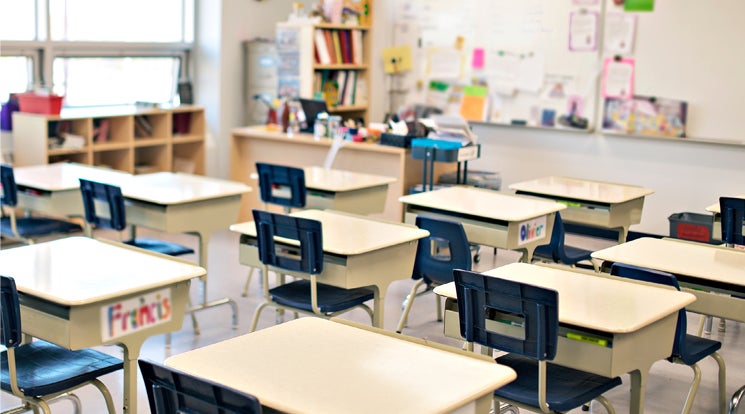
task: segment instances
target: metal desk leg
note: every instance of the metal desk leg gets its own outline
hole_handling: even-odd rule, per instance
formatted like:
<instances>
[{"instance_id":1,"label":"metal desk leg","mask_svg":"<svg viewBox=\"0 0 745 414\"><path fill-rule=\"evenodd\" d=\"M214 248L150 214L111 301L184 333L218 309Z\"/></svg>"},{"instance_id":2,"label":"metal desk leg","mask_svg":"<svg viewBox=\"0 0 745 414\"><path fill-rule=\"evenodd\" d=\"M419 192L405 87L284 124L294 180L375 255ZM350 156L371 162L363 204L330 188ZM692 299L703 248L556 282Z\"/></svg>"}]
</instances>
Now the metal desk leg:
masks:
<instances>
[{"instance_id":1,"label":"metal desk leg","mask_svg":"<svg viewBox=\"0 0 745 414\"><path fill-rule=\"evenodd\" d=\"M729 406L728 414L737 414L739 404L745 397L745 385L738 390L734 393L730 401Z\"/></svg>"}]
</instances>

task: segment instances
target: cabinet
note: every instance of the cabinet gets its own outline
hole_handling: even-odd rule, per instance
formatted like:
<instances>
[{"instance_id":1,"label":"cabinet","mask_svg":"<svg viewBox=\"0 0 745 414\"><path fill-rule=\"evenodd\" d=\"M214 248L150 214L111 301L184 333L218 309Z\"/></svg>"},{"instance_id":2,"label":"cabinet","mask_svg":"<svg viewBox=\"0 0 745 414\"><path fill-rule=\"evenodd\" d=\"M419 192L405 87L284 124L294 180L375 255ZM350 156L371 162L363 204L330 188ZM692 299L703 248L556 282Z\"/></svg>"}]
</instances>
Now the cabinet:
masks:
<instances>
[{"instance_id":1,"label":"cabinet","mask_svg":"<svg viewBox=\"0 0 745 414\"><path fill-rule=\"evenodd\" d=\"M183 106L165 109L128 106L124 107L64 109L60 115L43 115L17 112L13 114L14 164L19 166L66 162L105 166L130 173L144 173L170 171L205 174L205 145L206 125L204 109L196 106Z\"/></svg>"},{"instance_id":2,"label":"cabinet","mask_svg":"<svg viewBox=\"0 0 745 414\"><path fill-rule=\"evenodd\" d=\"M268 107L263 103L253 97L263 94L272 98L276 97L278 88L277 75L277 52L275 42L261 38L243 42L244 54L244 65L245 101L246 105L244 125L257 125L266 123Z\"/></svg>"},{"instance_id":3,"label":"cabinet","mask_svg":"<svg viewBox=\"0 0 745 414\"><path fill-rule=\"evenodd\" d=\"M322 99L326 100L331 113L339 115L343 118L361 118L368 123L371 37L370 25L314 24L303 22L286 22L277 24L277 50L279 58L278 74L280 95Z\"/></svg>"}]
</instances>

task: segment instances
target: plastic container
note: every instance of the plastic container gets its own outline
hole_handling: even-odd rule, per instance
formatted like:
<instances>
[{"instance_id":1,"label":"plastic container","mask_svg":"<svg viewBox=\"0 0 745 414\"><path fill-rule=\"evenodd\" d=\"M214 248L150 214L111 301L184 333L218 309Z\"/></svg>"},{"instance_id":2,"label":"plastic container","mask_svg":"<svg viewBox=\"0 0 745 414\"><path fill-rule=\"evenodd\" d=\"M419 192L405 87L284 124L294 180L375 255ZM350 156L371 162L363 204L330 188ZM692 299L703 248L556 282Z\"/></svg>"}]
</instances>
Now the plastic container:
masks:
<instances>
[{"instance_id":1,"label":"plastic container","mask_svg":"<svg viewBox=\"0 0 745 414\"><path fill-rule=\"evenodd\" d=\"M41 95L32 93L17 94L18 97L20 112L51 115L59 115L61 111L63 98L62 96L54 95Z\"/></svg>"},{"instance_id":2,"label":"plastic container","mask_svg":"<svg viewBox=\"0 0 745 414\"><path fill-rule=\"evenodd\" d=\"M670 237L700 242L711 243L712 241L713 216L711 215L688 212L671 214L668 218L670 225Z\"/></svg>"}]
</instances>

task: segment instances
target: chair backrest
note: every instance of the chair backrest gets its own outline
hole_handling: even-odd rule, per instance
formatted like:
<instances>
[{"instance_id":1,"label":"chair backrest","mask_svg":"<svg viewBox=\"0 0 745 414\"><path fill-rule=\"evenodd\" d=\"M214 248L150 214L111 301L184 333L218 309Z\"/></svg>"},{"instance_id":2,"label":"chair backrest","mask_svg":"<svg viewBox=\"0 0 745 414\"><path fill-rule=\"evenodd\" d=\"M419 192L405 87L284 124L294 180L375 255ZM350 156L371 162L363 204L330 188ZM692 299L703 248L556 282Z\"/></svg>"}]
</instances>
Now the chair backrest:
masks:
<instances>
[{"instance_id":1,"label":"chair backrest","mask_svg":"<svg viewBox=\"0 0 745 414\"><path fill-rule=\"evenodd\" d=\"M320 274L323 269L323 256L322 227L320 221L296 217L254 209L253 215L257 233L257 238L260 261L264 264L287 270L296 271L311 274ZM274 236L298 242L297 248L283 248L280 252L275 245Z\"/></svg>"},{"instance_id":2,"label":"chair backrest","mask_svg":"<svg viewBox=\"0 0 745 414\"><path fill-rule=\"evenodd\" d=\"M680 290L680 287L676 277L669 273L657 270L631 265L619 263L614 263L611 267L611 275L674 287L675 289ZM685 309L684 308L679 311L673 347L673 355L681 355L685 350L685 339L687 331L687 318Z\"/></svg>"},{"instance_id":3,"label":"chair backrest","mask_svg":"<svg viewBox=\"0 0 745 414\"><path fill-rule=\"evenodd\" d=\"M156 414L187 413L192 414L246 414L261 413L262 409L258 400L255 396L232 389L150 361L139 359L138 363L146 388L151 413Z\"/></svg>"},{"instance_id":4,"label":"chair backrest","mask_svg":"<svg viewBox=\"0 0 745 414\"><path fill-rule=\"evenodd\" d=\"M550 244L552 246L551 250L554 261L567 262L569 261L564 252L565 240L566 234L562 218L559 212L555 212L554 224L552 228L552 234Z\"/></svg>"},{"instance_id":5,"label":"chair backrest","mask_svg":"<svg viewBox=\"0 0 745 414\"><path fill-rule=\"evenodd\" d=\"M745 198L725 197L720 197L720 211L722 238L724 243L729 244L745 245L745 239L743 235L743 223L745 219Z\"/></svg>"},{"instance_id":6,"label":"chair backrest","mask_svg":"<svg viewBox=\"0 0 745 414\"><path fill-rule=\"evenodd\" d=\"M551 360L555 357L558 338L558 292L553 290L464 270L455 270L454 274L460 323L460 333L467 341L508 352L518 354L538 360ZM522 318L523 338L488 330L485 322L492 318L495 312L514 315Z\"/></svg>"},{"instance_id":7,"label":"chair backrest","mask_svg":"<svg viewBox=\"0 0 745 414\"><path fill-rule=\"evenodd\" d=\"M120 187L113 185L82 179L79 179L85 214L86 222L100 228L106 228L120 231L126 229L126 221L124 199ZM108 217L98 214L96 207L96 203L108 205Z\"/></svg>"},{"instance_id":8,"label":"chair backrest","mask_svg":"<svg viewBox=\"0 0 745 414\"><path fill-rule=\"evenodd\" d=\"M257 171L259 178L260 197L263 202L294 208L304 208L306 203L306 191L304 170L299 168L280 165L264 163L256 163ZM290 192L286 197L272 190L280 186L289 188Z\"/></svg>"},{"instance_id":9,"label":"chair backrest","mask_svg":"<svg viewBox=\"0 0 745 414\"><path fill-rule=\"evenodd\" d=\"M429 237L419 239L413 273L413 279L423 278L428 282L434 282L438 284L453 282L453 269L471 270L472 266L470 248L465 232L461 223L421 215L416 217L416 226L430 232Z\"/></svg>"},{"instance_id":10,"label":"chair backrest","mask_svg":"<svg viewBox=\"0 0 745 414\"><path fill-rule=\"evenodd\" d=\"M18 296L14 279L8 276L0 275L0 345L10 348L18 346L21 342L22 338L22 329L20 315L20 309Z\"/></svg>"},{"instance_id":11,"label":"chair backrest","mask_svg":"<svg viewBox=\"0 0 745 414\"><path fill-rule=\"evenodd\" d=\"M0 183L2 186L2 196L0 199L0 204L13 208L17 205L17 185L14 176L14 172L12 166L3 163L0 167Z\"/></svg>"}]
</instances>

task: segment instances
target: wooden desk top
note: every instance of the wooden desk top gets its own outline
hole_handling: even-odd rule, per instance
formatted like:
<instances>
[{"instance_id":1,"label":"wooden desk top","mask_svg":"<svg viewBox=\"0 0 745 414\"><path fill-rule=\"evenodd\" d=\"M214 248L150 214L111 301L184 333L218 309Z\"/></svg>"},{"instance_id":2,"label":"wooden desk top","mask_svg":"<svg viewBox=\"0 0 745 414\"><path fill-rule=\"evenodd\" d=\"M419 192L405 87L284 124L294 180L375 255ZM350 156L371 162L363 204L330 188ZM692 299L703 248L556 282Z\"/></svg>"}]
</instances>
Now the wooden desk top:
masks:
<instances>
[{"instance_id":1,"label":"wooden desk top","mask_svg":"<svg viewBox=\"0 0 745 414\"><path fill-rule=\"evenodd\" d=\"M487 358L446 350L442 347L425 345L424 341L371 328L364 329L318 318L302 318L167 358L166 365L255 395L263 405L285 412L332 413L434 413L449 412L513 380L516 376L514 371Z\"/></svg>"},{"instance_id":2,"label":"wooden desk top","mask_svg":"<svg viewBox=\"0 0 745 414\"><path fill-rule=\"evenodd\" d=\"M83 237L69 237L48 242L0 250L0 274L14 277L19 291L66 306L86 305L145 290L156 288L202 276L206 273L205 269L185 261L132 248L122 244Z\"/></svg>"},{"instance_id":3,"label":"wooden desk top","mask_svg":"<svg viewBox=\"0 0 745 414\"><path fill-rule=\"evenodd\" d=\"M551 201L547 201L513 195L490 190L468 187L449 187L441 189L404 196L399 198L402 203L493 219L513 222L526 220L552 213L565 209L565 205Z\"/></svg>"},{"instance_id":4,"label":"wooden desk top","mask_svg":"<svg viewBox=\"0 0 745 414\"><path fill-rule=\"evenodd\" d=\"M72 163L57 163L53 164L15 168L14 173L17 184L27 186L46 191L55 191L74 190L79 188L79 178L121 186L124 197L160 204L177 204L242 194L251 191L250 187L242 183L190 174L165 172L139 175L134 175L120 171L101 167Z\"/></svg>"},{"instance_id":5,"label":"wooden desk top","mask_svg":"<svg viewBox=\"0 0 745 414\"><path fill-rule=\"evenodd\" d=\"M745 286L745 251L737 249L672 239L641 238L591 253L593 258L645 267L682 275L686 275L702 279L734 285Z\"/></svg>"},{"instance_id":6,"label":"wooden desk top","mask_svg":"<svg viewBox=\"0 0 745 414\"><path fill-rule=\"evenodd\" d=\"M717 201L717 202L706 207L706 211L716 214L720 214L721 212L721 207L719 201ZM731 197L740 198L744 198L745 200L745 194L740 194L742 195L737 195Z\"/></svg>"},{"instance_id":7,"label":"wooden desk top","mask_svg":"<svg viewBox=\"0 0 745 414\"><path fill-rule=\"evenodd\" d=\"M340 212L327 210L304 210L290 214L294 216L317 220L322 223L323 245L324 252L348 256L361 254L420 239L429 235L428 231L417 228L416 226L392 222ZM256 236L254 221L230 225L230 230L251 236Z\"/></svg>"},{"instance_id":8,"label":"wooden desk top","mask_svg":"<svg viewBox=\"0 0 745 414\"><path fill-rule=\"evenodd\" d=\"M55 163L43 165L14 167L14 174L17 184L45 191L58 191L73 190L79 188L79 178L81 178L114 184L120 186L124 184L134 176L130 174L122 171L107 168L74 163Z\"/></svg>"},{"instance_id":9,"label":"wooden desk top","mask_svg":"<svg viewBox=\"0 0 745 414\"><path fill-rule=\"evenodd\" d=\"M324 191L337 192L349 191L379 186L386 185L395 182L395 178L377 175L367 174L335 169L327 169L320 167L315 166L304 168L306 187L310 189L316 189Z\"/></svg>"},{"instance_id":10,"label":"wooden desk top","mask_svg":"<svg viewBox=\"0 0 745 414\"><path fill-rule=\"evenodd\" d=\"M665 288L634 283L617 278L594 276L562 269L539 266L523 263L512 263L483 273L501 278L553 289L559 293L559 321L564 323L611 333L627 333L634 332L682 308L695 301L695 295ZM455 284L452 282L435 288L435 292L442 296L456 299Z\"/></svg>"},{"instance_id":11,"label":"wooden desk top","mask_svg":"<svg viewBox=\"0 0 745 414\"><path fill-rule=\"evenodd\" d=\"M560 197L610 204L616 204L653 194L654 190L638 186L558 176L548 176L528 181L511 184L509 188L514 190Z\"/></svg>"},{"instance_id":12,"label":"wooden desk top","mask_svg":"<svg viewBox=\"0 0 745 414\"><path fill-rule=\"evenodd\" d=\"M160 204L177 204L244 194L251 191L251 187L239 182L213 178L197 175L181 173L161 172L149 174L136 175L121 188L125 197Z\"/></svg>"}]
</instances>

